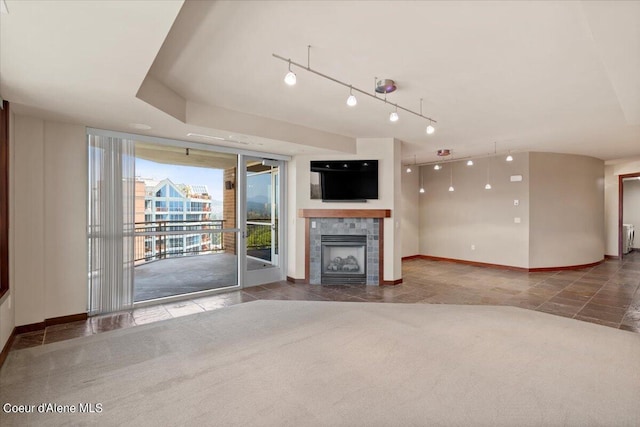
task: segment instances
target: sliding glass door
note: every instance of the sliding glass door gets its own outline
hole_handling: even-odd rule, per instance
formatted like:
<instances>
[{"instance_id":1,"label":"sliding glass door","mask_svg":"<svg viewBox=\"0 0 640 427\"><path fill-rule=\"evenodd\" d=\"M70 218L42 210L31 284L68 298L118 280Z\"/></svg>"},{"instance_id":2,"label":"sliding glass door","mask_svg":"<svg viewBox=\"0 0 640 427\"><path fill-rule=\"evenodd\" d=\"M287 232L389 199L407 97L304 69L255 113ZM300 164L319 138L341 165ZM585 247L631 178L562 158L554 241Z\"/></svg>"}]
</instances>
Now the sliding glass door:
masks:
<instances>
[{"instance_id":1,"label":"sliding glass door","mask_svg":"<svg viewBox=\"0 0 640 427\"><path fill-rule=\"evenodd\" d=\"M215 292L279 281L285 278L284 225L279 218L287 218L283 207L285 174L284 160L263 159L253 152L239 153L229 148L92 129L88 129L90 174L89 215L88 235L90 255L89 276L90 297L89 306L92 315L130 308L135 304L162 299L177 299L186 294Z\"/></svg>"}]
</instances>

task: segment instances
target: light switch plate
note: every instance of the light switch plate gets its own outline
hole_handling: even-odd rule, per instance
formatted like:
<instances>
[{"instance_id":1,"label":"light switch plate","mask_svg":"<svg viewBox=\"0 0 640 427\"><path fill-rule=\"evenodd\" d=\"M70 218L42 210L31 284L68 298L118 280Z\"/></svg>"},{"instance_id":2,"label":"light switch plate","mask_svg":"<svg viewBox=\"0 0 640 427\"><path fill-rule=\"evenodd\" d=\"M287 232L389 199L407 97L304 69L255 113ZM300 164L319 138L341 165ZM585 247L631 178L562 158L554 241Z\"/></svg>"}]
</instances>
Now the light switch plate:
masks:
<instances>
[{"instance_id":1,"label":"light switch plate","mask_svg":"<svg viewBox=\"0 0 640 427\"><path fill-rule=\"evenodd\" d=\"M514 223L518 224L521 223L521 218L519 217L515 217L514 219Z\"/></svg>"},{"instance_id":2,"label":"light switch plate","mask_svg":"<svg viewBox=\"0 0 640 427\"><path fill-rule=\"evenodd\" d=\"M514 201L514 206L519 206L519 201L520 200L516 199Z\"/></svg>"}]
</instances>

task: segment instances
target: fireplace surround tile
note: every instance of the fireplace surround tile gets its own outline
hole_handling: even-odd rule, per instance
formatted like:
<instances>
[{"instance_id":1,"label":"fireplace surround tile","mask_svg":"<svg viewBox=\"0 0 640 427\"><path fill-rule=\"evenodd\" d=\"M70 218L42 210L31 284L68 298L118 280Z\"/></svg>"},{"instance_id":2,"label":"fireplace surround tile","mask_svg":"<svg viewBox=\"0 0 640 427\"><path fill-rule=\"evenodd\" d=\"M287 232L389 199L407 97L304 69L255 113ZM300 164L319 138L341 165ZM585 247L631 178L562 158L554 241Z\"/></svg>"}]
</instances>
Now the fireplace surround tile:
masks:
<instances>
[{"instance_id":1,"label":"fireplace surround tile","mask_svg":"<svg viewBox=\"0 0 640 427\"><path fill-rule=\"evenodd\" d=\"M366 282L367 285L379 285L380 280L379 273L379 218L314 218L317 227L309 229L309 284L321 284L321 235L367 235L367 252L366 269L367 273Z\"/></svg>"}]
</instances>

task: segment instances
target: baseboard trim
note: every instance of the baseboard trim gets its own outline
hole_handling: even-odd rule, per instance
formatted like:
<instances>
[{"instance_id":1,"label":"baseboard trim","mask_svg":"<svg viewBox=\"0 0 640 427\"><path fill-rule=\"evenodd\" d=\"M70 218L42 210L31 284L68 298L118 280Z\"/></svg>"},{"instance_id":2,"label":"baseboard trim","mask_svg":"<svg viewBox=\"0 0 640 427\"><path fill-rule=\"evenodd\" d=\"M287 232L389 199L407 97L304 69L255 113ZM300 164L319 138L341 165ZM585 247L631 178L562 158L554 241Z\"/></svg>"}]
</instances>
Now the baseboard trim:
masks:
<instances>
[{"instance_id":1,"label":"baseboard trim","mask_svg":"<svg viewBox=\"0 0 640 427\"><path fill-rule=\"evenodd\" d=\"M287 276L286 279L286 281L291 283L298 284L307 284L307 281L304 279L298 279Z\"/></svg>"},{"instance_id":2,"label":"baseboard trim","mask_svg":"<svg viewBox=\"0 0 640 427\"><path fill-rule=\"evenodd\" d=\"M14 327L0 354L0 368L2 367L7 357L12 345L16 335L17 335L16 330L16 328Z\"/></svg>"},{"instance_id":3,"label":"baseboard trim","mask_svg":"<svg viewBox=\"0 0 640 427\"><path fill-rule=\"evenodd\" d=\"M610 255L606 255L604 256L605 260L618 260L621 258L618 256Z\"/></svg>"},{"instance_id":4,"label":"baseboard trim","mask_svg":"<svg viewBox=\"0 0 640 427\"><path fill-rule=\"evenodd\" d=\"M383 280L382 280L380 284L382 286L394 286L402 283L403 281L403 279L401 278L399 279L391 281Z\"/></svg>"},{"instance_id":5,"label":"baseboard trim","mask_svg":"<svg viewBox=\"0 0 640 427\"><path fill-rule=\"evenodd\" d=\"M88 319L88 313L79 313L75 314L50 318L45 320L45 326L49 326L79 321L83 321Z\"/></svg>"},{"instance_id":6,"label":"baseboard trim","mask_svg":"<svg viewBox=\"0 0 640 427\"><path fill-rule=\"evenodd\" d=\"M401 258L402 261L406 261L414 259L418 259L421 258L421 255L412 255L410 256L406 256Z\"/></svg>"},{"instance_id":7,"label":"baseboard trim","mask_svg":"<svg viewBox=\"0 0 640 427\"><path fill-rule=\"evenodd\" d=\"M45 329L46 325L45 321L41 322L17 326L15 327L15 331L16 335L18 335L26 333L33 332Z\"/></svg>"},{"instance_id":8,"label":"baseboard trim","mask_svg":"<svg viewBox=\"0 0 640 427\"><path fill-rule=\"evenodd\" d=\"M422 259L437 261L441 261L457 263L467 265L513 271L528 272L547 272L556 271L577 270L596 266L604 262L604 259L593 263L568 266L545 267L533 268L527 268L512 266L463 260L425 255L418 256Z\"/></svg>"},{"instance_id":9,"label":"baseboard trim","mask_svg":"<svg viewBox=\"0 0 640 427\"><path fill-rule=\"evenodd\" d=\"M533 268L527 269L531 272L543 272L558 271L577 270L592 267L599 265L605 261L604 258L601 260L593 263L578 265L567 266L551 267Z\"/></svg>"},{"instance_id":10,"label":"baseboard trim","mask_svg":"<svg viewBox=\"0 0 640 427\"><path fill-rule=\"evenodd\" d=\"M478 262L465 260L455 259L443 257L438 257L426 255L420 255L419 258L423 259L435 261L440 261L451 262L461 264L474 266L491 268L505 270L519 271L524 272L528 272L530 269L519 267L488 263Z\"/></svg>"},{"instance_id":11,"label":"baseboard trim","mask_svg":"<svg viewBox=\"0 0 640 427\"><path fill-rule=\"evenodd\" d=\"M14 330L16 335L42 330L49 326L87 320L88 318L87 313L79 313L75 314L45 319L46 321L29 324L17 326Z\"/></svg>"}]
</instances>

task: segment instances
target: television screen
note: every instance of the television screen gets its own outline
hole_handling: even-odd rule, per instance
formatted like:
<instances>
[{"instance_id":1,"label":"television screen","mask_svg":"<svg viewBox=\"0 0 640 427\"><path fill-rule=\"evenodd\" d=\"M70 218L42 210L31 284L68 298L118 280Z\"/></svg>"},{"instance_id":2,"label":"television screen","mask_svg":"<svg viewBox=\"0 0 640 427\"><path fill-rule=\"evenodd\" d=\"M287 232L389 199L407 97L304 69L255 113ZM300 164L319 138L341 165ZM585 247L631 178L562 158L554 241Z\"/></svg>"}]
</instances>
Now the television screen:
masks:
<instances>
[{"instance_id":1,"label":"television screen","mask_svg":"<svg viewBox=\"0 0 640 427\"><path fill-rule=\"evenodd\" d=\"M319 198L325 201L361 201L369 199L378 199L378 160L359 160L355 161L311 161L311 198Z\"/></svg>"}]
</instances>

